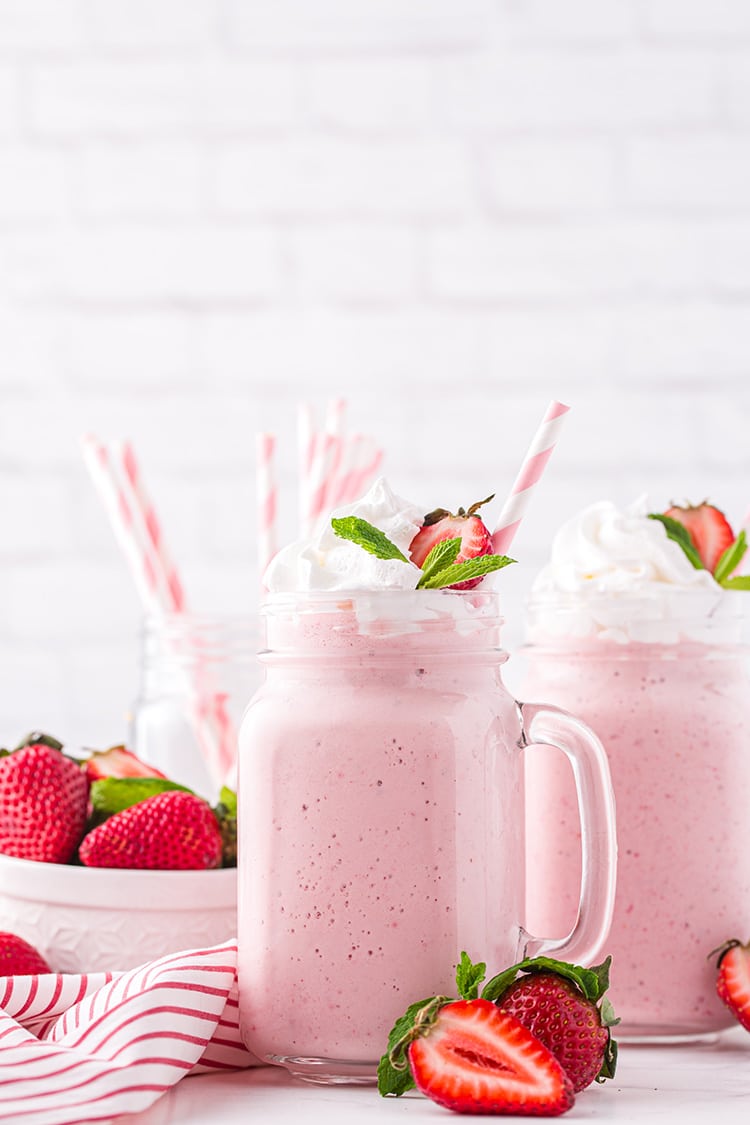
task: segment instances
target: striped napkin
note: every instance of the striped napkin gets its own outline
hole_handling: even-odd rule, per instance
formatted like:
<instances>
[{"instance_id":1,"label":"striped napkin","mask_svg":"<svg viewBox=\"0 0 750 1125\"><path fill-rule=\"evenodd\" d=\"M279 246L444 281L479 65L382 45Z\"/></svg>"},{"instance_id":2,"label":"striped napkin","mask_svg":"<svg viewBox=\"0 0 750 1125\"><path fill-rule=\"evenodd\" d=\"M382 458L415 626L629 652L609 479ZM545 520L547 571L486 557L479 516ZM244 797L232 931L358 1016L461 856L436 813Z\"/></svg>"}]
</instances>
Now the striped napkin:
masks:
<instances>
[{"instance_id":1,"label":"striped napkin","mask_svg":"<svg viewBox=\"0 0 750 1125\"><path fill-rule=\"evenodd\" d=\"M124 973L54 974L0 978L0 1121L11 1121L20 1125L78 1125L145 1110L184 1075L258 1065L258 1061L243 1047L239 1033L236 975L237 945L234 941L206 949L178 952Z\"/></svg>"}]
</instances>

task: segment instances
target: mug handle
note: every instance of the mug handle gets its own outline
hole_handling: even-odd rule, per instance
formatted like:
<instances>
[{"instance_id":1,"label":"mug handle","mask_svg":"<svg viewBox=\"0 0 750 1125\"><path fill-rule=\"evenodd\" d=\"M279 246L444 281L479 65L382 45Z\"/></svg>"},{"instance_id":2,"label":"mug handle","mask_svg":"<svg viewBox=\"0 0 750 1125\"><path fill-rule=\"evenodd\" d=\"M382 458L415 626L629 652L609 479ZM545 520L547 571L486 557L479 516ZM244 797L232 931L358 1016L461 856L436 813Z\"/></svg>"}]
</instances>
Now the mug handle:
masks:
<instances>
[{"instance_id":1,"label":"mug handle","mask_svg":"<svg viewBox=\"0 0 750 1125\"><path fill-rule=\"evenodd\" d=\"M526 956L553 955L557 958L588 966L600 952L611 926L615 897L617 857L615 802L607 757L602 743L588 726L565 711L550 705L518 703L521 720L520 748L524 750L535 745L542 745L559 749L566 755L571 765L575 782L581 830L582 868L579 904L576 920L570 933L562 939L547 939L526 935Z\"/></svg>"}]
</instances>

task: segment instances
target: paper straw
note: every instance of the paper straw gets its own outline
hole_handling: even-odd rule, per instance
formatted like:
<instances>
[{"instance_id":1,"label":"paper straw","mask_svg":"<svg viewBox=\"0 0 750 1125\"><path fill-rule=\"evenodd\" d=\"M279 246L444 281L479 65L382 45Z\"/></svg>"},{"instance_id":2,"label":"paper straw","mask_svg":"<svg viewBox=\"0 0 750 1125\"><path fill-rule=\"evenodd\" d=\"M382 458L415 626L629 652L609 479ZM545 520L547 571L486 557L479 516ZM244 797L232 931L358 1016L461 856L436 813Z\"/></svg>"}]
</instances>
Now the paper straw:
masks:
<instances>
[{"instance_id":1,"label":"paper straw","mask_svg":"<svg viewBox=\"0 0 750 1125\"><path fill-rule=\"evenodd\" d=\"M92 481L104 507L117 541L124 553L130 572L145 608L152 613L157 612L162 608L158 577L149 552L142 548L136 528L137 515L127 497L118 484L115 469L106 446L91 435L86 435L82 441L83 456Z\"/></svg>"},{"instance_id":2,"label":"paper straw","mask_svg":"<svg viewBox=\"0 0 750 1125\"><path fill-rule=\"evenodd\" d=\"M144 488L134 450L129 442L104 443L88 434L83 440L83 454L93 482L103 503L115 536L123 551L147 613L160 615L185 613L186 601L182 584L165 546L158 518ZM236 754L236 739L231 720L227 714L224 695L216 691L211 682L208 669L199 663L192 671L191 682L189 686L194 726L199 747L216 782L220 784L231 770Z\"/></svg>"},{"instance_id":3,"label":"paper straw","mask_svg":"<svg viewBox=\"0 0 750 1125\"><path fill-rule=\"evenodd\" d=\"M136 517L141 520L144 548L161 584L162 608L172 612L182 612L185 608L185 598L183 586L176 569L169 556L163 538L159 521L154 508L145 490L134 451L129 441L111 443L114 462L122 469L124 493Z\"/></svg>"},{"instance_id":4,"label":"paper straw","mask_svg":"<svg viewBox=\"0 0 750 1125\"><path fill-rule=\"evenodd\" d=\"M330 512L334 506L334 497L337 490L338 480L342 470L342 460L345 442L344 432L347 404L345 399L341 398L328 400L326 411L325 433L339 440L337 460L325 483L325 493L320 499L320 505L321 515Z\"/></svg>"},{"instance_id":5,"label":"paper straw","mask_svg":"<svg viewBox=\"0 0 750 1125\"><path fill-rule=\"evenodd\" d=\"M383 454L371 438L363 434L355 434L344 441L333 507L353 502L361 497L372 481L382 461Z\"/></svg>"},{"instance_id":6,"label":"paper straw","mask_svg":"<svg viewBox=\"0 0 750 1125\"><path fill-rule=\"evenodd\" d=\"M315 420L312 406L306 402L300 402L297 411L298 471L298 516L300 532L303 533L308 524L309 502L309 482L315 446Z\"/></svg>"},{"instance_id":7,"label":"paper straw","mask_svg":"<svg viewBox=\"0 0 750 1125\"><path fill-rule=\"evenodd\" d=\"M276 440L274 435L269 433L258 433L256 437L256 485L257 507L257 548L259 575L261 582L266 569L277 551L277 530L276 526L277 494L274 467Z\"/></svg>"},{"instance_id":8,"label":"paper straw","mask_svg":"<svg viewBox=\"0 0 750 1125\"><path fill-rule=\"evenodd\" d=\"M316 436L313 458L309 478L308 505L304 534L311 536L315 533L321 518L327 510L327 499L331 486L331 482L337 471L341 453L342 441L339 437L326 433L320 433Z\"/></svg>"},{"instance_id":9,"label":"paper straw","mask_svg":"<svg viewBox=\"0 0 750 1125\"><path fill-rule=\"evenodd\" d=\"M552 400L528 449L510 493L503 506L492 536L492 547L495 554L506 553L517 531L535 488L543 473L557 441L564 419L570 408L556 400Z\"/></svg>"}]
</instances>

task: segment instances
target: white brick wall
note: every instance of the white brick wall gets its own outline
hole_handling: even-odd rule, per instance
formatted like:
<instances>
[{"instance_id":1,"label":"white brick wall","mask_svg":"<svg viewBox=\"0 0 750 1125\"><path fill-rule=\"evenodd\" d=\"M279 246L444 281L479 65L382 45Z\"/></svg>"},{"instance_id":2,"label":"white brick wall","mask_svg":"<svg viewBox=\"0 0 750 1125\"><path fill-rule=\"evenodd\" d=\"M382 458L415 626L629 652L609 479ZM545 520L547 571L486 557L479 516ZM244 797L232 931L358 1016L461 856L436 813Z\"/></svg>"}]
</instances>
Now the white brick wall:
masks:
<instances>
[{"instance_id":1,"label":"white brick wall","mask_svg":"<svg viewBox=\"0 0 750 1125\"><path fill-rule=\"evenodd\" d=\"M251 607L255 598L253 431L268 428L279 433L282 536L295 533L295 404L345 393L354 426L373 431L387 448L387 470L396 488L429 504L457 505L508 486L545 404L553 395L573 405L559 449L516 544L523 565L507 573L509 643L521 637L522 598L561 518L607 494L623 502L647 490L657 502L710 495L738 520L750 504L750 7L741 0L315 0L0 0L0 654L0 745L44 724L69 740L101 744L125 737L125 716L135 692L139 603L81 463L78 440L85 431L133 438L194 606Z\"/></svg>"}]
</instances>

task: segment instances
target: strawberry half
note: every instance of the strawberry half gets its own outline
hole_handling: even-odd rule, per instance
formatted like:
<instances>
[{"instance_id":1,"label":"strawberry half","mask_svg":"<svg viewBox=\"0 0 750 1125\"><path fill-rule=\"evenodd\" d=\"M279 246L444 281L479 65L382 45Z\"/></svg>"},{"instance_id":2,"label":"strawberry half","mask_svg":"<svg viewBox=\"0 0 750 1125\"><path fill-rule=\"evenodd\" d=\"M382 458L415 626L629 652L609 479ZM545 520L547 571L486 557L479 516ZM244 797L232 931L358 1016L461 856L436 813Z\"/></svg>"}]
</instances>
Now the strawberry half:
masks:
<instances>
[{"instance_id":1,"label":"strawberry half","mask_svg":"<svg viewBox=\"0 0 750 1125\"><path fill-rule=\"evenodd\" d=\"M491 534L477 513L478 509L492 500L493 495L473 504L466 510L461 507L455 515L445 509L438 509L426 515L422 526L412 540L409 548L410 560L421 569L427 557L437 544L448 539L461 538L461 546L455 562L460 563L492 553L492 539ZM478 585L482 578L478 577L452 585L450 589L469 589Z\"/></svg>"},{"instance_id":2,"label":"strawberry half","mask_svg":"<svg viewBox=\"0 0 750 1125\"><path fill-rule=\"evenodd\" d=\"M743 1027L750 1031L750 943L744 944L733 938L713 953L719 953L717 965L718 971L716 986L717 994Z\"/></svg>"},{"instance_id":3,"label":"strawberry half","mask_svg":"<svg viewBox=\"0 0 750 1125\"><path fill-rule=\"evenodd\" d=\"M105 751L94 751L84 764L85 770L90 782L110 777L121 779L123 778L152 777L166 779L166 775L141 760L123 745L116 745Z\"/></svg>"},{"instance_id":4,"label":"strawberry half","mask_svg":"<svg viewBox=\"0 0 750 1125\"><path fill-rule=\"evenodd\" d=\"M52 971L44 958L32 945L17 935L9 932L0 932L0 976L31 975L44 974Z\"/></svg>"},{"instance_id":5,"label":"strawberry half","mask_svg":"<svg viewBox=\"0 0 750 1125\"><path fill-rule=\"evenodd\" d=\"M457 1001L440 1007L423 1028L415 1028L417 1036L408 1048L409 1063L416 1084L422 1093L446 1108L463 1113L531 1115L560 1115L574 1104L573 1088L563 1069L551 1053L516 1018L501 1011L488 1000Z\"/></svg>"},{"instance_id":6,"label":"strawberry half","mask_svg":"<svg viewBox=\"0 0 750 1125\"><path fill-rule=\"evenodd\" d=\"M85 829L89 786L85 773L79 764L66 756L54 746L42 741L28 744L0 758L0 852L20 858L53 863L65 863L73 857Z\"/></svg>"},{"instance_id":7,"label":"strawberry half","mask_svg":"<svg viewBox=\"0 0 750 1125\"><path fill-rule=\"evenodd\" d=\"M713 574L721 555L733 544L735 537L731 527L723 513L714 506L705 502L696 506L672 506L663 515L679 523L687 530L705 568Z\"/></svg>"}]
</instances>

